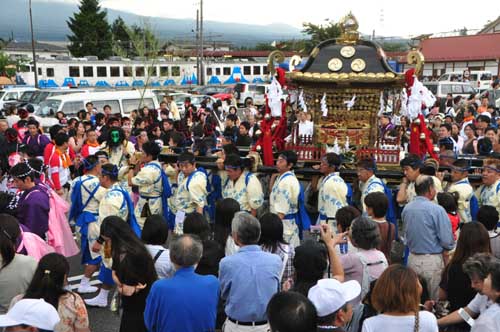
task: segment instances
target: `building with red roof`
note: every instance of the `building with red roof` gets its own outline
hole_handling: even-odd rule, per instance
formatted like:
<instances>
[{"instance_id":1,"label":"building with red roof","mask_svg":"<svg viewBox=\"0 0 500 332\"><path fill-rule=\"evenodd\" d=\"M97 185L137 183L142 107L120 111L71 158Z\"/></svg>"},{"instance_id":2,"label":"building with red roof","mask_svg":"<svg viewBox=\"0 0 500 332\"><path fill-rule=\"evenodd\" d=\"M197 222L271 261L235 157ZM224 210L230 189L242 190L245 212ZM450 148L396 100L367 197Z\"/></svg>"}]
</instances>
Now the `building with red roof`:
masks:
<instances>
[{"instance_id":1,"label":"building with red roof","mask_svg":"<svg viewBox=\"0 0 500 332\"><path fill-rule=\"evenodd\" d=\"M424 38L420 40L419 50L423 53L425 60L425 64L423 72L423 76L436 78L445 73L455 71L462 72L467 69L471 71L484 70L489 71L495 76L500 75L500 31L493 33L482 33L474 35L431 38ZM388 52L387 56L401 64L404 72L409 67L406 63L406 52Z\"/></svg>"}]
</instances>

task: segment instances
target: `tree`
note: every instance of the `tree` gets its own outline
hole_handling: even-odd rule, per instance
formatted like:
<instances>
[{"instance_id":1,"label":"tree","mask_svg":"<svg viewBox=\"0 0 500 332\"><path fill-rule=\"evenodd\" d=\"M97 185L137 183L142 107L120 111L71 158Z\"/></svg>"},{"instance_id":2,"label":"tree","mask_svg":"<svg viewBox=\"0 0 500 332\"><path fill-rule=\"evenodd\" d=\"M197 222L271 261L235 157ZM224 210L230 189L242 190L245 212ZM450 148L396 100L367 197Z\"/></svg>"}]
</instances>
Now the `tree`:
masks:
<instances>
[{"instance_id":1,"label":"tree","mask_svg":"<svg viewBox=\"0 0 500 332\"><path fill-rule=\"evenodd\" d=\"M336 23L331 22L329 21L327 25L317 25L309 22L303 23L303 28L302 32L310 36L311 39L307 42L305 46L307 51L311 51L316 45L323 41L330 39L338 38L340 36L341 32L340 26Z\"/></svg>"},{"instance_id":2,"label":"tree","mask_svg":"<svg viewBox=\"0 0 500 332\"><path fill-rule=\"evenodd\" d=\"M133 49L132 46L129 34L129 28L121 17L118 17L113 23L111 27L112 36L113 42L113 54L118 56L125 57L130 57Z\"/></svg>"},{"instance_id":3,"label":"tree","mask_svg":"<svg viewBox=\"0 0 500 332\"><path fill-rule=\"evenodd\" d=\"M381 45L383 49L383 50L387 52L403 52L408 50L408 45L407 45L404 43L397 43L385 42Z\"/></svg>"},{"instance_id":4,"label":"tree","mask_svg":"<svg viewBox=\"0 0 500 332\"><path fill-rule=\"evenodd\" d=\"M87 55L94 55L101 59L104 59L112 55L112 35L110 27L107 20L107 12L100 8L98 0L80 0L79 12L74 13L74 17L70 18L67 23L73 34L67 37L70 41L69 49L73 56L80 57Z\"/></svg>"},{"instance_id":5,"label":"tree","mask_svg":"<svg viewBox=\"0 0 500 332\"><path fill-rule=\"evenodd\" d=\"M11 59L8 55L2 52L0 52L0 76L12 77L15 76L16 72L16 62Z\"/></svg>"}]
</instances>

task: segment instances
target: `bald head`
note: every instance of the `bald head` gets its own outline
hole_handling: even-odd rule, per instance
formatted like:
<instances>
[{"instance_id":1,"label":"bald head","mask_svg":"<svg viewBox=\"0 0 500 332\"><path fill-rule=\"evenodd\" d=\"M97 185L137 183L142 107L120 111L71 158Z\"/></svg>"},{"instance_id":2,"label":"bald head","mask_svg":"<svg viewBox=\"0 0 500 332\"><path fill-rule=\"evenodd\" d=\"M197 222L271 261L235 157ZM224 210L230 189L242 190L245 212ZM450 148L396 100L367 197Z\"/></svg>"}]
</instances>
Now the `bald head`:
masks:
<instances>
[{"instance_id":1,"label":"bald head","mask_svg":"<svg viewBox=\"0 0 500 332\"><path fill-rule=\"evenodd\" d=\"M197 265L202 255L203 251L203 247L200 239L195 235L185 234L174 239L171 243L169 248L170 250L170 258L173 263L181 267L189 267Z\"/></svg>"}]
</instances>

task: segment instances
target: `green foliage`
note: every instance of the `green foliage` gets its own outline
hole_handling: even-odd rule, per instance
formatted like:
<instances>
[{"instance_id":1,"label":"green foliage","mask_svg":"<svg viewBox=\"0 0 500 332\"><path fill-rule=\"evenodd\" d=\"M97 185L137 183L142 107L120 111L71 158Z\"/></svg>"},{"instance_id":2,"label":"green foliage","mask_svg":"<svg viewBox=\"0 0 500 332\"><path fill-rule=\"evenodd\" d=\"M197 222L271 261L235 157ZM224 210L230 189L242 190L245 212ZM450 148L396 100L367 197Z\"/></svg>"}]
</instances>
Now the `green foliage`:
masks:
<instances>
[{"instance_id":1,"label":"green foliage","mask_svg":"<svg viewBox=\"0 0 500 332\"><path fill-rule=\"evenodd\" d=\"M409 48L409 46L407 44L403 43L395 43L383 42L381 46L385 52L403 52L408 50Z\"/></svg>"},{"instance_id":2,"label":"green foliage","mask_svg":"<svg viewBox=\"0 0 500 332\"><path fill-rule=\"evenodd\" d=\"M67 23L73 34L67 37L70 41L69 49L73 56L80 57L87 55L95 55L100 59L104 59L112 55L112 36L111 29L107 20L107 12L100 8L98 0L80 0L79 12L74 13L74 17L71 17Z\"/></svg>"},{"instance_id":3,"label":"green foliage","mask_svg":"<svg viewBox=\"0 0 500 332\"><path fill-rule=\"evenodd\" d=\"M0 76L4 76L9 77L15 76L16 72L16 62L11 59L8 55L2 52L0 52Z\"/></svg>"},{"instance_id":4,"label":"green foliage","mask_svg":"<svg viewBox=\"0 0 500 332\"><path fill-rule=\"evenodd\" d=\"M331 39L337 38L340 36L341 32L340 26L337 24L329 21L327 25L320 25L314 24L309 22L303 23L303 28L302 32L310 36L310 40L307 41L305 45L306 51L310 51L318 44L326 40Z\"/></svg>"},{"instance_id":5,"label":"green foliage","mask_svg":"<svg viewBox=\"0 0 500 332\"><path fill-rule=\"evenodd\" d=\"M134 25L129 28L120 16L113 23L111 28L113 36L113 54L123 57L132 58L134 57L157 56L160 48L160 43L151 28L148 22L143 22L142 26Z\"/></svg>"},{"instance_id":6,"label":"green foliage","mask_svg":"<svg viewBox=\"0 0 500 332\"><path fill-rule=\"evenodd\" d=\"M133 53L132 46L130 39L129 32L129 28L121 17L118 17L113 23L111 27L112 36L113 42L112 46L113 48L113 54L119 56L126 58L127 57L131 57Z\"/></svg>"}]
</instances>

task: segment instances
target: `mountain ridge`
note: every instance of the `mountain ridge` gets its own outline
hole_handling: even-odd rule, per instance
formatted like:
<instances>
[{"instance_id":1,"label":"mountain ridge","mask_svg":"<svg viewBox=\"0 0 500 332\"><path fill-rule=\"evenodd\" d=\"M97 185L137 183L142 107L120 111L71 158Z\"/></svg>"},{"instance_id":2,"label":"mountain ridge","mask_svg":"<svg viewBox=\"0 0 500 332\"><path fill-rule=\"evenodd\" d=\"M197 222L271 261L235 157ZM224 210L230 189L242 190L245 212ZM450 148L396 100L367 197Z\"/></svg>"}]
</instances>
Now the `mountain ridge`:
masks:
<instances>
[{"instance_id":1,"label":"mountain ridge","mask_svg":"<svg viewBox=\"0 0 500 332\"><path fill-rule=\"evenodd\" d=\"M237 46L253 46L258 43L305 37L298 28L282 23L272 23L268 25L255 25L244 23L230 23L214 21L204 21L204 32L207 37L207 42L211 42L210 36L216 36L216 41L228 41ZM77 4L57 2L39 2L33 1L32 7L35 36L36 40L57 41L67 40L66 36L71 33L66 22L77 9ZM108 20L110 24L120 15L128 25L136 24L140 25L147 21L160 40L194 40L196 35L192 31L195 27L195 19L183 19L141 16L128 12L105 8L108 14ZM28 0L2 0L2 11L0 11L0 38L8 39L12 32L16 41L27 41L31 39L29 23Z\"/></svg>"}]
</instances>

